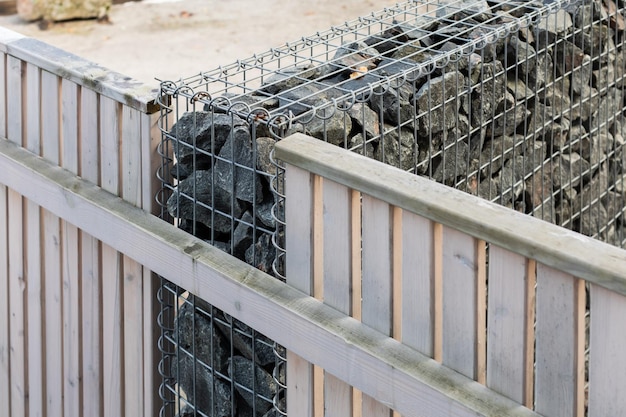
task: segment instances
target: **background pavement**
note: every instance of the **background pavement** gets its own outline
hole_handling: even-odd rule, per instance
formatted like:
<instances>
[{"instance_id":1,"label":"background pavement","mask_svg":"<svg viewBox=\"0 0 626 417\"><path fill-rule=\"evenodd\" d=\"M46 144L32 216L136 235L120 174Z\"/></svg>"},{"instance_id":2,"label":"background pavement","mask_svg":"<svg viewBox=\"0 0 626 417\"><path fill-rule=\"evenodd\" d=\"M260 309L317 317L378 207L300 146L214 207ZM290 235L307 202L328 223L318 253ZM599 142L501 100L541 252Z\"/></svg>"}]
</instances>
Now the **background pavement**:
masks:
<instances>
[{"instance_id":1,"label":"background pavement","mask_svg":"<svg viewBox=\"0 0 626 417\"><path fill-rule=\"evenodd\" d=\"M0 25L28 36L33 37L100 64L106 67L150 84L159 85L155 79L174 80L194 75L235 61L317 32L395 4L394 0L316 0L308 1L286 0L146 0L113 5L109 15L110 23L99 23L94 20L72 21L52 24L47 30L40 29L39 24L23 22L17 15L0 16Z\"/></svg>"}]
</instances>

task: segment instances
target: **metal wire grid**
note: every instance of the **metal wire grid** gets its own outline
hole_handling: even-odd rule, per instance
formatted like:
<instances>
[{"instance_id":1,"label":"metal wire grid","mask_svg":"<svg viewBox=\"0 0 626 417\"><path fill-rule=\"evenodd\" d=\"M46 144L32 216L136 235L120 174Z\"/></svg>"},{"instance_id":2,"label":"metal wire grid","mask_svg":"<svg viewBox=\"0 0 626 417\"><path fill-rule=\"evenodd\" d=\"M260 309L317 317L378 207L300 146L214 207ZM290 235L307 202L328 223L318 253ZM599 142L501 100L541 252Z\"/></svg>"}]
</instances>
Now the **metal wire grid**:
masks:
<instances>
[{"instance_id":1,"label":"metal wire grid","mask_svg":"<svg viewBox=\"0 0 626 417\"><path fill-rule=\"evenodd\" d=\"M228 219L231 246L222 248L233 254L234 231L240 223L252 229L254 243L262 233L270 235L277 252L269 272L282 279L284 258L282 204L282 172L279 166L271 173L235 161L234 152L227 156L182 140L169 118L179 121L187 114L229 115L233 124L243 121L249 124L250 144L265 136L278 140L294 131L310 132L312 125L321 121L322 127L319 138L422 175L575 230L579 229L584 217L595 218L586 234L625 247L624 228L623 140L613 139L600 157L591 157L597 150L596 137L607 132L616 133L616 123L624 123L623 79L625 74L624 41L621 30L609 30L610 45L580 42L577 37L593 38L624 14L623 3L616 9L598 16L594 1L504 2L493 5L489 12L472 10L466 1L409 1L238 62L176 82L163 81L162 154L165 158L159 174L164 186L159 198L163 207L176 188L170 178L183 178L176 160L182 149L191 150L193 172L207 159L229 163L232 171L243 170L264 177L275 198L270 228L260 223L255 215L248 222L233 215L234 196L224 210L216 207L213 193L208 201L199 199L195 188L178 193L177 200L188 199L197 207ZM425 106L415 106L407 116L400 105L384 107L387 91L403 89L413 99L422 87L438 79L456 92L437 102L429 89ZM557 12L583 4L590 8L579 8L575 17L584 23L556 36L544 29L559 18ZM602 71L608 61L613 64L613 73L592 75L593 87L575 96L568 83L582 71ZM385 138L407 129L413 136L413 156L409 164L402 163L402 148L389 146ZM508 89L515 99L513 105L500 109L486 101L510 77L523 81ZM358 105L377 102L379 119L393 119L395 123L380 123L378 135L366 129L365 108ZM554 161L572 153L587 155L591 162L563 173ZM215 230L198 223L177 220L180 226L215 243ZM500 173L499 184L489 181L506 161L518 159L524 168L522 175L510 170L509 178ZM173 350L166 352L164 363L180 356L172 329L165 326L163 336ZM580 124L585 131L577 136L564 133L576 127L572 115L593 111L594 117ZM274 404L284 397L284 380L279 376L285 363L279 357L274 372L279 385ZM339 115L345 131L339 139L329 137L328 124ZM546 137L546 128L570 119L573 123L563 126L564 138ZM424 132L423 126L431 126L436 115L440 115L447 134ZM500 145L495 139L509 125L517 126L512 141ZM418 42L423 46L398 58L389 58L394 52L406 47L407 42ZM584 192L581 184L591 182L594 174L604 169L608 181L599 181ZM532 39L534 48L513 48L510 38ZM348 128L349 111L361 112L362 125ZM364 54L359 42L386 50L375 56ZM583 57L563 52L575 42L585 51ZM559 176L560 187L547 186L542 178ZM165 378L164 388L171 404L175 391ZM618 96L611 106L599 104L610 93ZM309 95L291 96L287 93L312 87ZM363 139L356 144L348 134L360 130ZM468 115L477 114L471 121L459 117L459 107ZM519 123L531 113L538 119L534 123ZM528 199L539 194L540 203L528 207ZM537 72L545 75L543 84L532 79ZM255 213L259 205L254 196L249 208ZM257 146L251 146L252 160L257 160ZM599 216L602 204L609 213ZM568 202L556 209L553 202ZM166 312L174 304L164 303ZM194 116L193 129L200 125ZM499 60L502 65L485 65ZM163 209L164 218L172 214ZM478 82L467 81L473 76Z\"/></svg>"}]
</instances>

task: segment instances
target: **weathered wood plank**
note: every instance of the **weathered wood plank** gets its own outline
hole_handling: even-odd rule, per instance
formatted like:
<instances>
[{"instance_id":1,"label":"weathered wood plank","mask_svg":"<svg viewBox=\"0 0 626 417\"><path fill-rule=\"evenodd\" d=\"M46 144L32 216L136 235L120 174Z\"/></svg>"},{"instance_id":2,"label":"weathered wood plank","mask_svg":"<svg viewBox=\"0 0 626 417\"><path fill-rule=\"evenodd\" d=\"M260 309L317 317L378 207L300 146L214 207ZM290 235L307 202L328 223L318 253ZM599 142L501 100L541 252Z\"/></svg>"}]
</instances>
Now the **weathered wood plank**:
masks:
<instances>
[{"instance_id":1,"label":"weathered wood plank","mask_svg":"<svg viewBox=\"0 0 626 417\"><path fill-rule=\"evenodd\" d=\"M45 334L46 391L46 411L48 416L55 417L60 417L64 415L63 405L63 345L62 266L61 245L62 241L60 219L51 212L46 210L42 216L44 235L44 243L43 250L45 278L45 318L44 322ZM42 156L52 164L56 165L60 163L60 101L59 80L57 76L43 70L40 75L41 79L41 109L45 109L41 116L41 146Z\"/></svg>"},{"instance_id":2,"label":"weathered wood plank","mask_svg":"<svg viewBox=\"0 0 626 417\"><path fill-rule=\"evenodd\" d=\"M0 141L0 183L19 187L28 175L28 187L24 187L25 196L39 204L45 201L48 209L69 218L78 227L143 264L149 265L152 270L175 284L187 289L291 350L297 352L305 359L322 367L335 370L336 376L393 408L405 415L435 415L466 416L491 415L532 416L536 414L431 360L401 344L317 301L186 233L105 192L92 184L59 169L6 141Z\"/></svg>"},{"instance_id":3,"label":"weathered wood plank","mask_svg":"<svg viewBox=\"0 0 626 417\"><path fill-rule=\"evenodd\" d=\"M46 378L46 416L63 417L63 356L62 337L63 331L62 322L62 307L61 303L62 297L61 254L61 231L59 218L46 209L42 214L43 232L43 257L45 276L45 304L45 318L44 322Z\"/></svg>"},{"instance_id":4,"label":"weathered wood plank","mask_svg":"<svg viewBox=\"0 0 626 417\"><path fill-rule=\"evenodd\" d=\"M154 113L158 108L154 102L158 94L158 88L133 79L72 54L33 38L22 37L4 28L3 35L8 39L0 47L11 55L28 62L30 62L47 71L63 77L77 84L94 90L114 100L146 113Z\"/></svg>"},{"instance_id":5,"label":"weathered wood plank","mask_svg":"<svg viewBox=\"0 0 626 417\"><path fill-rule=\"evenodd\" d=\"M11 399L9 386L11 386L10 377L10 350L9 346L10 342L9 335L9 280L8 265L9 261L8 234L8 220L7 199L8 189L5 185L0 185L0 415L10 415Z\"/></svg>"},{"instance_id":6,"label":"weathered wood plank","mask_svg":"<svg viewBox=\"0 0 626 417\"><path fill-rule=\"evenodd\" d=\"M83 410L82 415L100 417L103 411L102 396L102 372L101 368L102 350L101 311L101 292L102 286L99 266L100 262L100 246L98 241L87 233L81 231L80 247L81 269L81 279L82 345ZM80 160L79 167L81 176L86 180L98 185L100 176L99 167L99 133L98 129L99 101L97 93L84 87L80 92Z\"/></svg>"},{"instance_id":7,"label":"weathered wood plank","mask_svg":"<svg viewBox=\"0 0 626 417\"><path fill-rule=\"evenodd\" d=\"M323 233L324 263L323 267L324 291L323 297L324 303L347 315L351 315L351 284L352 280L351 271L351 192L348 188L326 180L323 189ZM325 396L325 416L350 416L352 412L352 391L351 387L326 371L324 384Z\"/></svg>"},{"instance_id":8,"label":"weathered wood plank","mask_svg":"<svg viewBox=\"0 0 626 417\"><path fill-rule=\"evenodd\" d=\"M626 334L623 321L619 318L626 317L626 299L621 295L609 291L601 287L592 285L590 289L591 297L590 312L589 405L588 416L617 416L626 415L626 400L619 387L624 385L626 374L626 355L623 350L626 343Z\"/></svg>"},{"instance_id":9,"label":"weathered wood plank","mask_svg":"<svg viewBox=\"0 0 626 417\"><path fill-rule=\"evenodd\" d=\"M285 174L291 180L285 184L285 192L290 194L290 199L286 200L285 221L291 225L286 232L286 250L289 255L286 260L287 282L291 287L296 288L306 294L313 294L313 182L309 173L292 166L287 166ZM291 412L304 417L312 417L314 412L313 394L313 366L293 352L288 351L287 358L287 382L288 386L287 407Z\"/></svg>"},{"instance_id":10,"label":"weathered wood plank","mask_svg":"<svg viewBox=\"0 0 626 417\"><path fill-rule=\"evenodd\" d=\"M21 60L11 56L7 56L6 92L7 96L7 120L7 138L11 141L17 144L23 144L24 140L23 135L23 126L25 115L23 107L25 103L22 95L23 91L22 72L25 71L25 65Z\"/></svg>"},{"instance_id":11,"label":"weathered wood plank","mask_svg":"<svg viewBox=\"0 0 626 417\"><path fill-rule=\"evenodd\" d=\"M525 353L526 297L526 259L520 255L514 254L495 245L489 245L489 274L488 323L487 349L489 353L487 360L487 386L504 395L520 403L524 402L526 358Z\"/></svg>"},{"instance_id":12,"label":"weathered wood plank","mask_svg":"<svg viewBox=\"0 0 626 417\"><path fill-rule=\"evenodd\" d=\"M277 143L276 150L277 158L372 196L470 235L530 258L535 258L542 263L626 295L626 277L622 250L538 219L505 208L468 194L455 191L429 180L410 174L373 160L301 134L296 134ZM598 260L592 264L587 263L587 259ZM524 230L523 234L518 233L520 229Z\"/></svg>"},{"instance_id":13,"label":"weathered wood plank","mask_svg":"<svg viewBox=\"0 0 626 417\"><path fill-rule=\"evenodd\" d=\"M41 239L42 234L41 221L41 210L39 206L28 199L25 203L25 232L26 236L25 255L25 261L27 286L28 356L29 415L35 417L43 417L45 403L44 394L45 386L44 369L45 345L43 325L44 318L43 313L44 298L42 266ZM27 107L26 122L28 127L25 148L38 155L41 153L41 137L40 122L41 118L40 85L40 69L31 64L26 65L26 99Z\"/></svg>"},{"instance_id":14,"label":"weathered wood plank","mask_svg":"<svg viewBox=\"0 0 626 417\"><path fill-rule=\"evenodd\" d=\"M8 194L8 237L9 241L8 250L9 310L9 338L10 360L10 390L11 416L19 417L26 416L28 404L27 367L26 361L27 353L25 336L26 332L26 323L24 315L24 306L27 300L26 293L26 283L24 274L23 253L24 236L23 231L23 213L22 196L16 191L9 189Z\"/></svg>"},{"instance_id":15,"label":"weathered wood plank","mask_svg":"<svg viewBox=\"0 0 626 417\"><path fill-rule=\"evenodd\" d=\"M393 278L392 274L391 221L391 207L385 202L375 199L368 195L363 195L362 200L362 322L380 332L391 337L392 327L392 284ZM362 405L362 416L379 417L391 415L389 407L383 405L368 395L363 395Z\"/></svg>"},{"instance_id":16,"label":"weathered wood plank","mask_svg":"<svg viewBox=\"0 0 626 417\"><path fill-rule=\"evenodd\" d=\"M7 137L7 91L6 78L8 70L7 69L7 55L4 53L0 53L0 134L2 134L2 137Z\"/></svg>"},{"instance_id":17,"label":"weathered wood plank","mask_svg":"<svg viewBox=\"0 0 626 417\"><path fill-rule=\"evenodd\" d=\"M476 253L476 242L471 236L444 226L443 231L443 363L470 378L474 379L476 371L476 280L477 276ZM444 306L454 306L454 308L448 308Z\"/></svg>"},{"instance_id":18,"label":"weathered wood plank","mask_svg":"<svg viewBox=\"0 0 626 417\"><path fill-rule=\"evenodd\" d=\"M402 342L410 346L429 357L433 357L433 334L434 328L433 301L433 226L431 222L424 218L403 210L402 230L403 236L403 253L402 262L403 274L402 293Z\"/></svg>"},{"instance_id":19,"label":"weathered wood plank","mask_svg":"<svg viewBox=\"0 0 626 417\"><path fill-rule=\"evenodd\" d=\"M79 234L76 227L62 220L63 252L62 268L63 274L63 323L64 411L65 416L80 415L82 399L82 385L80 358L80 330L82 326L79 306L80 302L79 245ZM60 83L61 93L61 130L62 134L61 163L63 167L73 173L78 174L79 162L79 89L75 83L63 78Z\"/></svg>"},{"instance_id":20,"label":"weathered wood plank","mask_svg":"<svg viewBox=\"0 0 626 417\"><path fill-rule=\"evenodd\" d=\"M119 195L120 179L120 128L119 107L118 103L101 95L100 98L100 178L99 182L102 188L116 195Z\"/></svg>"},{"instance_id":21,"label":"weathered wood plank","mask_svg":"<svg viewBox=\"0 0 626 417\"><path fill-rule=\"evenodd\" d=\"M124 393L125 415L129 416L136 415L145 415L143 393L144 395L144 363L143 352L146 347L142 338L137 336L142 334L144 325L143 308L143 275L142 266L130 258L123 256L123 323L124 375ZM150 321L153 317L146 317Z\"/></svg>"},{"instance_id":22,"label":"weathered wood plank","mask_svg":"<svg viewBox=\"0 0 626 417\"><path fill-rule=\"evenodd\" d=\"M102 267L102 311L106 312L102 317L102 328L103 398L104 417L111 417L123 415L124 411L123 394L125 387L123 379L122 322L122 265L121 256L115 249L108 245L102 244L101 251Z\"/></svg>"},{"instance_id":23,"label":"weathered wood plank","mask_svg":"<svg viewBox=\"0 0 626 417\"><path fill-rule=\"evenodd\" d=\"M579 321L584 319L584 306L584 286L580 287L580 281L568 274L555 270L544 265L537 264L536 342L535 409L538 413L551 416L580 416L582 410L578 409L580 389L585 385L578 373L580 366L581 355L577 350L581 348L580 338L585 338L576 332Z\"/></svg>"}]
</instances>

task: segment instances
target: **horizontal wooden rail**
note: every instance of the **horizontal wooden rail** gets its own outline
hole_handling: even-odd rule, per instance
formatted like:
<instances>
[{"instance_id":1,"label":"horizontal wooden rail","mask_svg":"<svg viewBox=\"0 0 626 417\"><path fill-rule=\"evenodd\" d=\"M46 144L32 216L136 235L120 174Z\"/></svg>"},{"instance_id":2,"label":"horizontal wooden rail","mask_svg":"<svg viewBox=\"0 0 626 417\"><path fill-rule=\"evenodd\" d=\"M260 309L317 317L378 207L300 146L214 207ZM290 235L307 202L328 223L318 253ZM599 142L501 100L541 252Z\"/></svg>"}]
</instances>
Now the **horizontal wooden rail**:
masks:
<instances>
[{"instance_id":1,"label":"horizontal wooden rail","mask_svg":"<svg viewBox=\"0 0 626 417\"><path fill-rule=\"evenodd\" d=\"M27 37L10 30L0 27L0 51L35 65L40 68L86 87L112 99L144 113L153 113L158 110L158 106L155 102L155 98L158 94L159 89L106 68L80 57L35 39Z\"/></svg>"},{"instance_id":2,"label":"horizontal wooden rail","mask_svg":"<svg viewBox=\"0 0 626 417\"><path fill-rule=\"evenodd\" d=\"M532 217L494 204L472 195L457 191L416 175L410 175L403 171L388 165L383 166L379 163L356 153L348 153L342 149L302 134L296 134L276 144L276 158L404 209L537 261L543 264L568 273L626 296L626 251Z\"/></svg>"},{"instance_id":3,"label":"horizontal wooden rail","mask_svg":"<svg viewBox=\"0 0 626 417\"><path fill-rule=\"evenodd\" d=\"M441 365L425 356L333 309L297 290L242 262L59 167L5 140L0 140L0 183L20 192L25 197L119 251L261 332L307 360L333 372L338 377L403 414L410 415L486 416L538 416L534 412ZM354 364L368 364L355 372Z\"/></svg>"}]
</instances>

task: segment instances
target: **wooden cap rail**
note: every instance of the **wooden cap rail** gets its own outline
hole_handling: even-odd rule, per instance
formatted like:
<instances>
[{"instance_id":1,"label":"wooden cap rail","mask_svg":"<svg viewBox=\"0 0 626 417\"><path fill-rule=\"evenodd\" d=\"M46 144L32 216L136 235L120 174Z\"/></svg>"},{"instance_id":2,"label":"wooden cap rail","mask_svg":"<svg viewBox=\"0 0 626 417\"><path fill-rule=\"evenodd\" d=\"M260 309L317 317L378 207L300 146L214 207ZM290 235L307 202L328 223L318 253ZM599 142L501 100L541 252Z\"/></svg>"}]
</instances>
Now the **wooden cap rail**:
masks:
<instances>
[{"instance_id":1,"label":"wooden cap rail","mask_svg":"<svg viewBox=\"0 0 626 417\"><path fill-rule=\"evenodd\" d=\"M405 415L492 416L538 416L535 413L353 319L157 218L94 185L6 140L0 140L0 182L13 189L19 189L23 196L131 258L176 284L190 291L271 338L307 360L332 371L338 377ZM369 363L355 375L353 364Z\"/></svg>"},{"instance_id":2,"label":"wooden cap rail","mask_svg":"<svg viewBox=\"0 0 626 417\"><path fill-rule=\"evenodd\" d=\"M78 56L35 39L27 37L10 30L0 27L0 51L30 63L37 65L38 67L81 85L144 113L155 113L158 109L158 105L154 102L159 90L142 82L108 69Z\"/></svg>"},{"instance_id":3,"label":"wooden cap rail","mask_svg":"<svg viewBox=\"0 0 626 417\"><path fill-rule=\"evenodd\" d=\"M436 222L442 223L476 238L489 242L558 270L563 271L626 296L626 251L563 228L489 202L475 196L445 187L430 180L411 174L390 166L384 166L356 153L349 153L340 148L302 134L296 134L276 144L276 158L404 209Z\"/></svg>"}]
</instances>

